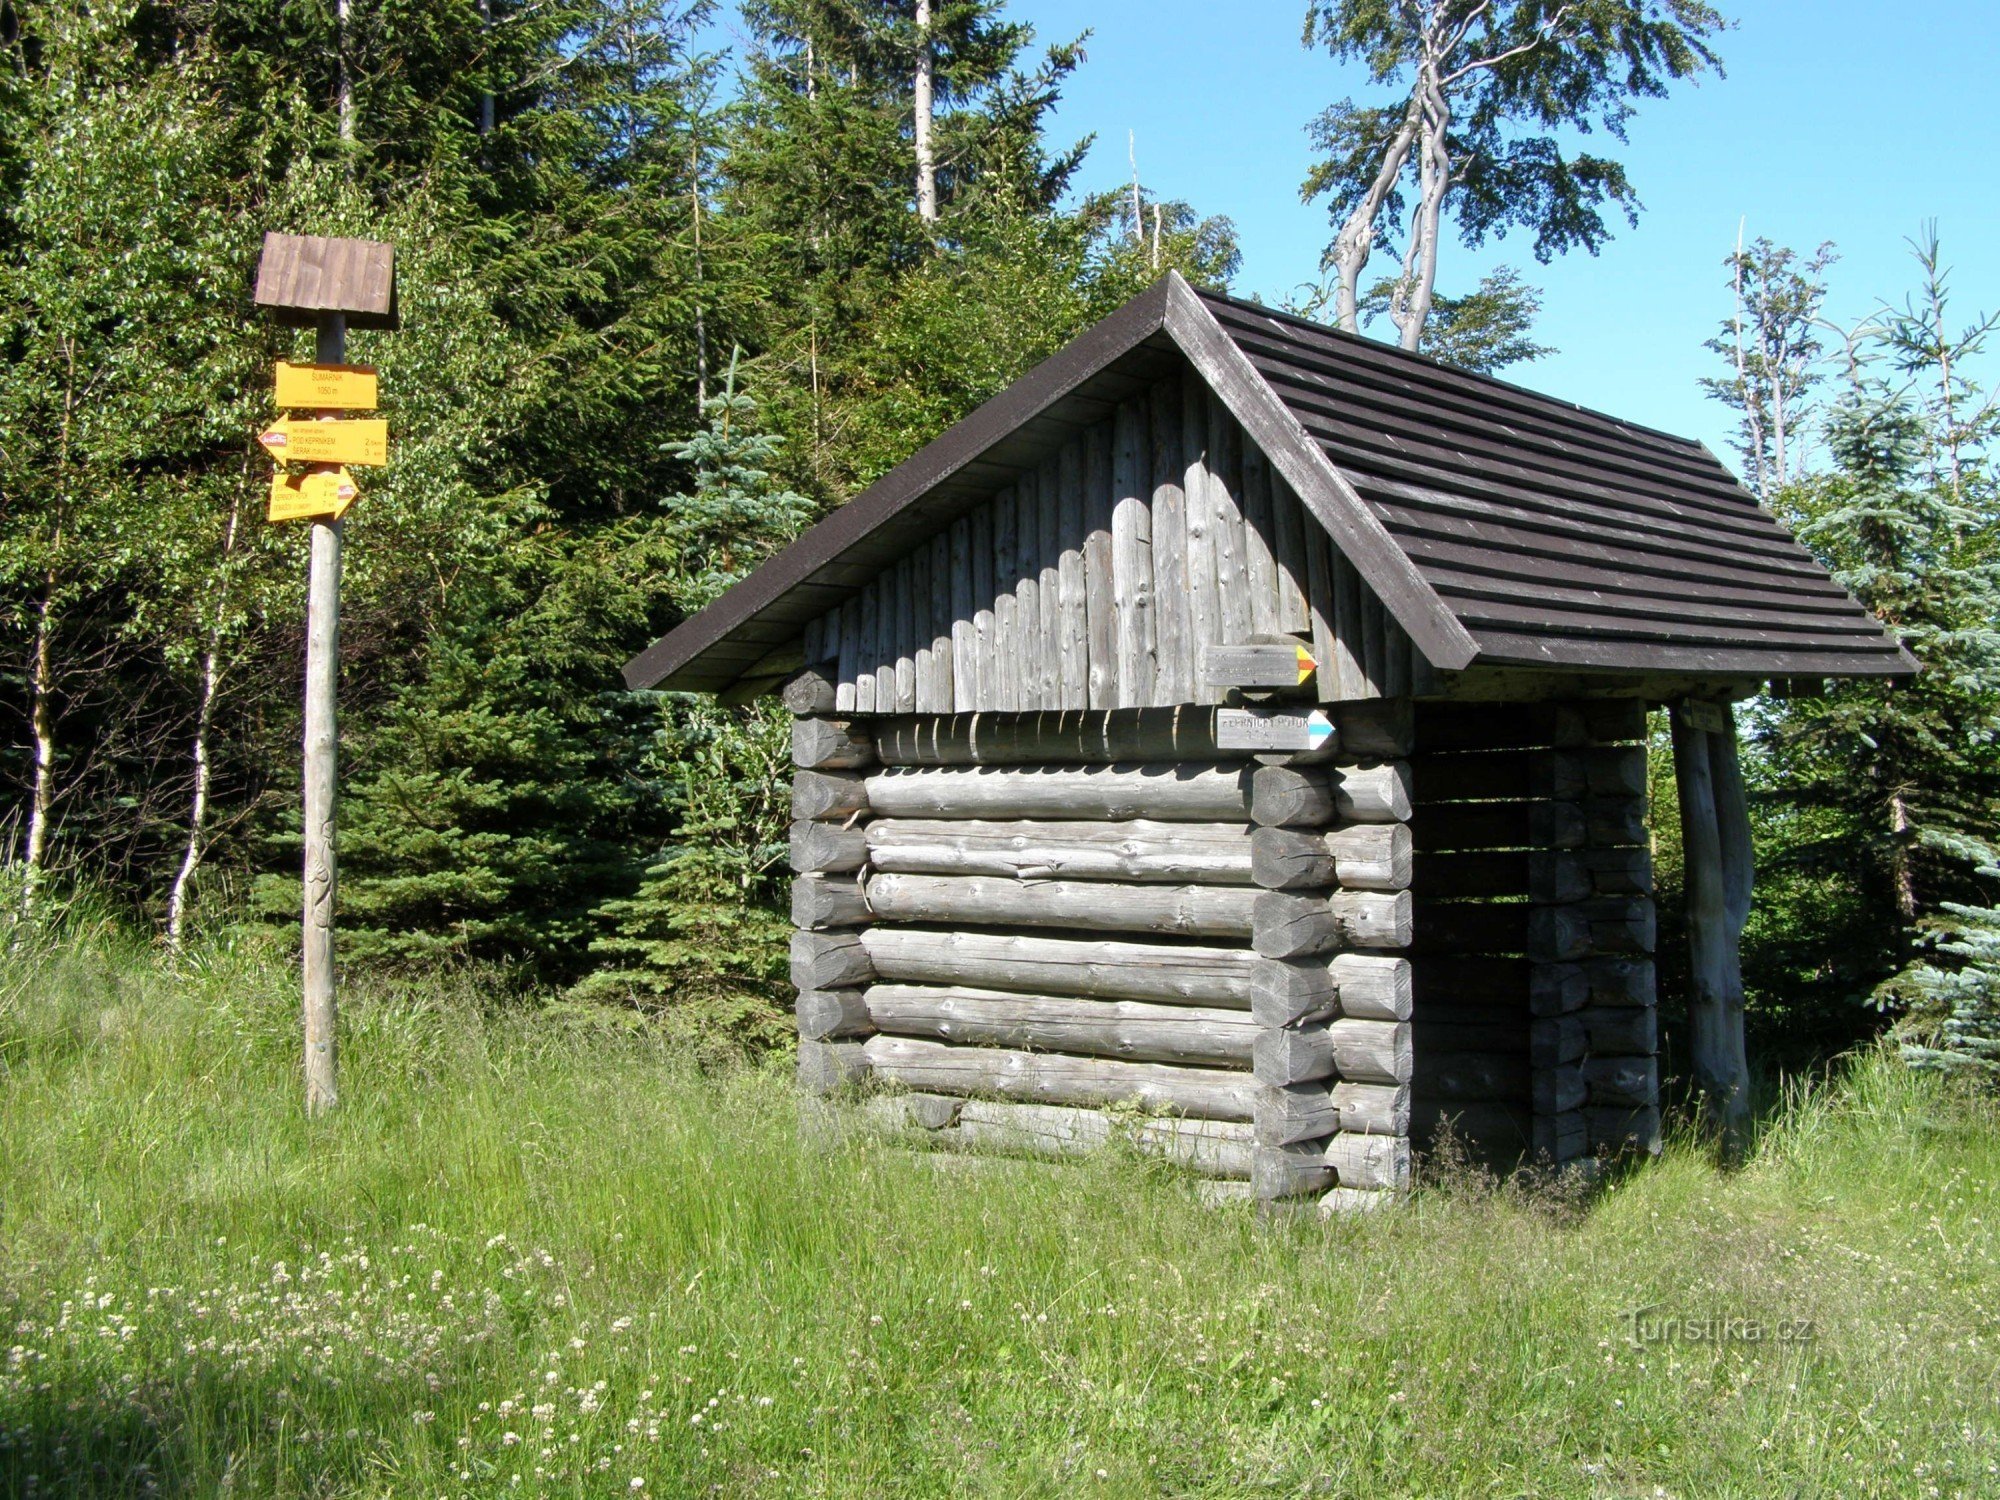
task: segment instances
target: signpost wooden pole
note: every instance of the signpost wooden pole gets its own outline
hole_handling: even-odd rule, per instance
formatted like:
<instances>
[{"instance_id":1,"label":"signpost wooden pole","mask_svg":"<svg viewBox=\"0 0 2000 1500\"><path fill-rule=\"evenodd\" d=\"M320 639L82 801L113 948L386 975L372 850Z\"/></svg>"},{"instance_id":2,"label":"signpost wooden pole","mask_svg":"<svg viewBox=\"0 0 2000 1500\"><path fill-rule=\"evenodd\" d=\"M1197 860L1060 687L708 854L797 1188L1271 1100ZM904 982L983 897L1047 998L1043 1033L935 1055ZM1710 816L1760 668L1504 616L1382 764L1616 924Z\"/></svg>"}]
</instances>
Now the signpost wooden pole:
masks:
<instances>
[{"instance_id":1,"label":"signpost wooden pole","mask_svg":"<svg viewBox=\"0 0 2000 1500\"><path fill-rule=\"evenodd\" d=\"M305 1103L309 1115L323 1114L338 1103L335 958L339 633L342 518L356 490L342 463L386 463L386 423L373 419L305 432L281 418L260 434L259 441L279 459L320 465L304 473L281 474L273 483L270 520L311 519L303 732L303 876L302 945ZM376 240L273 234L265 237L253 300L284 325L316 329L316 364L305 368L279 361L274 388L276 407L313 409L321 423L337 423L344 411L376 409L376 372L344 365L347 330L398 328L393 246Z\"/></svg>"},{"instance_id":2,"label":"signpost wooden pole","mask_svg":"<svg viewBox=\"0 0 2000 1500\"><path fill-rule=\"evenodd\" d=\"M307 1113L323 1113L338 1102L336 1036L335 941L337 770L337 707L342 519L337 517L312 520L307 626L307 650L304 712L303 1009ZM344 364L346 317L341 312L319 314L316 359L319 364Z\"/></svg>"}]
</instances>

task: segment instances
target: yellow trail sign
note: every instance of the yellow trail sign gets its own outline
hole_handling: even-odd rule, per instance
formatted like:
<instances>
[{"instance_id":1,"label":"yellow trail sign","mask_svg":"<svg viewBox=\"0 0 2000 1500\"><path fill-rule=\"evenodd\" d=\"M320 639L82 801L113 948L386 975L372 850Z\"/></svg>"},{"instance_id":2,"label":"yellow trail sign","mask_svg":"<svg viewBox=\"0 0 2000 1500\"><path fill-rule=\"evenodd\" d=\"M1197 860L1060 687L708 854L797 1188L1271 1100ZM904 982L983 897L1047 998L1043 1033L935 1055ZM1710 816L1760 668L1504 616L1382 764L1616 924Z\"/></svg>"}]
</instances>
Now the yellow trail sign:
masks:
<instances>
[{"instance_id":1,"label":"yellow trail sign","mask_svg":"<svg viewBox=\"0 0 2000 1500\"><path fill-rule=\"evenodd\" d=\"M373 367L341 365L295 365L280 360L275 367L275 398L277 407L353 410L374 410L377 406L377 376Z\"/></svg>"},{"instance_id":2,"label":"yellow trail sign","mask_svg":"<svg viewBox=\"0 0 2000 1500\"><path fill-rule=\"evenodd\" d=\"M276 459L287 461L380 466L387 462L387 421L382 419L361 418L335 421L278 419L259 434L258 442Z\"/></svg>"},{"instance_id":3,"label":"yellow trail sign","mask_svg":"<svg viewBox=\"0 0 2000 1500\"><path fill-rule=\"evenodd\" d=\"M340 519L359 494L351 474L344 467L275 474L272 479L267 520L274 522L301 519Z\"/></svg>"}]
</instances>

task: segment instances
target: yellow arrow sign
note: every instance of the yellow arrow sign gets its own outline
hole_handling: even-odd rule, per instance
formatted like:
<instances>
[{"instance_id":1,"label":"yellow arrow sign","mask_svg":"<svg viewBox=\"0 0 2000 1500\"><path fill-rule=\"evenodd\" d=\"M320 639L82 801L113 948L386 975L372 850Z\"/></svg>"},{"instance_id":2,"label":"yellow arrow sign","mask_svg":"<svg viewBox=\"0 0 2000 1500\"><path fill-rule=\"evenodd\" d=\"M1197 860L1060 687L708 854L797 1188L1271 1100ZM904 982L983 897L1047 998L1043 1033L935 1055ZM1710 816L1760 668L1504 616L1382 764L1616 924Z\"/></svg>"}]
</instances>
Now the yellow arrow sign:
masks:
<instances>
[{"instance_id":1,"label":"yellow arrow sign","mask_svg":"<svg viewBox=\"0 0 2000 1500\"><path fill-rule=\"evenodd\" d=\"M258 441L276 460L287 461L379 466L386 463L387 421L382 419L361 418L337 421L279 419L258 435Z\"/></svg>"},{"instance_id":2,"label":"yellow arrow sign","mask_svg":"<svg viewBox=\"0 0 2000 1500\"><path fill-rule=\"evenodd\" d=\"M275 367L276 405L281 408L308 408L354 410L374 410L377 406L377 377L373 367L341 365L294 365L280 360Z\"/></svg>"},{"instance_id":3,"label":"yellow arrow sign","mask_svg":"<svg viewBox=\"0 0 2000 1500\"><path fill-rule=\"evenodd\" d=\"M315 469L301 472L280 473L273 476L269 500L268 521L275 522L299 519L338 519L345 514L359 493L350 473L344 467Z\"/></svg>"},{"instance_id":4,"label":"yellow arrow sign","mask_svg":"<svg viewBox=\"0 0 2000 1500\"><path fill-rule=\"evenodd\" d=\"M1303 645L1299 645L1296 649L1297 675L1297 684L1302 685L1312 677L1318 664L1316 659L1309 649Z\"/></svg>"}]
</instances>

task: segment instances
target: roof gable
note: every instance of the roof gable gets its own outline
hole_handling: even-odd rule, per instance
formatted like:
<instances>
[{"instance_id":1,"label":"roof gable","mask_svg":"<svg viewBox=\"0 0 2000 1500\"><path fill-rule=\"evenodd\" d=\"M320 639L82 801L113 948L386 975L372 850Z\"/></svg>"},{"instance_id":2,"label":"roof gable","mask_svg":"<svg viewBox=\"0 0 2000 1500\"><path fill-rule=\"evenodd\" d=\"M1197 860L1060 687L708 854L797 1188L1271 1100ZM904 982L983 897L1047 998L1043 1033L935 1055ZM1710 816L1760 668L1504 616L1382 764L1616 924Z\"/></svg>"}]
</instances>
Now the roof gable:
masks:
<instances>
[{"instance_id":1,"label":"roof gable","mask_svg":"<svg viewBox=\"0 0 2000 1500\"><path fill-rule=\"evenodd\" d=\"M993 398L626 665L627 684L707 690L769 686L802 663L805 627L1126 400L1186 360L1221 401L1431 667L1447 671L1482 665L1775 676L1895 675L1915 664L1703 447L1257 306L1193 289L1172 273Z\"/></svg>"}]
</instances>

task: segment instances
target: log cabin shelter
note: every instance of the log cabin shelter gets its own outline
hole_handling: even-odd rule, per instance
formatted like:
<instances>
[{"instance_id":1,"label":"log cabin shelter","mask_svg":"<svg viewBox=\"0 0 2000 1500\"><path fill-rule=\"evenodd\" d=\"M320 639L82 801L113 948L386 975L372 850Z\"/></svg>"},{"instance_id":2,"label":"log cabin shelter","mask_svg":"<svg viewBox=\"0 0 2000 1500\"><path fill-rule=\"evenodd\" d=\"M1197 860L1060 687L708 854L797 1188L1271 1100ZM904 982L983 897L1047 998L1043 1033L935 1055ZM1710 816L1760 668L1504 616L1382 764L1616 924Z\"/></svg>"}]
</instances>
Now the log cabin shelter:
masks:
<instances>
[{"instance_id":1,"label":"log cabin shelter","mask_svg":"<svg viewBox=\"0 0 2000 1500\"><path fill-rule=\"evenodd\" d=\"M1124 1136L1241 1195L1365 1208L1408 1186L1412 1158L1445 1130L1491 1161L1564 1164L1657 1146L1660 1127L1646 711L1670 707L1695 979L1688 1000L1691 1073L1725 1119L1743 1106L1741 991L1733 953L1751 897L1748 827L1731 704L1772 684L1789 693L1835 678L1908 676L1915 661L1703 446L1220 294L1168 275L976 410L627 664L628 684L750 697L776 691L794 715L793 945L802 1085L959 1148L1066 1153Z\"/></svg>"}]
</instances>

